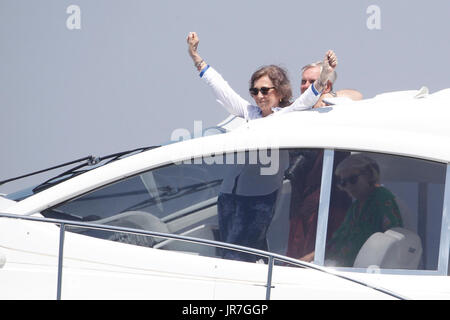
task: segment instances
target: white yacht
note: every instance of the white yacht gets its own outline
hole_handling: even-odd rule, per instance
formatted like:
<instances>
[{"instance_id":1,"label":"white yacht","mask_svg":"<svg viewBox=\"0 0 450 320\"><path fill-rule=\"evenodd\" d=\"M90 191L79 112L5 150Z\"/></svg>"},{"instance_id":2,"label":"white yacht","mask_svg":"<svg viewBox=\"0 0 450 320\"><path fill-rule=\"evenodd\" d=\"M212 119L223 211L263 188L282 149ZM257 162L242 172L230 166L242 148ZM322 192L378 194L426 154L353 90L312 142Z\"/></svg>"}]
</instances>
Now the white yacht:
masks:
<instances>
[{"instance_id":1,"label":"white yacht","mask_svg":"<svg viewBox=\"0 0 450 320\"><path fill-rule=\"evenodd\" d=\"M356 102L343 102L319 109L281 114L247 122L231 117L202 137L100 157L91 156L58 166L53 170L65 169L41 184L0 197L0 299L251 299L450 299L449 254L450 228L450 88L430 94L425 90L393 92ZM352 266L332 265L327 261L329 217L333 204L330 200L334 181L334 167L338 154L364 154L378 163L381 179L380 184L395 194L403 222L403 226L372 234L362 246ZM228 173L236 166L245 166L254 152L261 162L255 166L267 170L269 175L282 174L272 221L268 229L266 250L221 242L218 230L217 198ZM293 181L287 172L294 156L307 151L322 152L320 186L314 245L314 261L306 262L287 255L293 200ZM223 250L239 250L258 257L253 263L222 258ZM292 159L286 167L284 157L287 153Z\"/></svg>"}]
</instances>

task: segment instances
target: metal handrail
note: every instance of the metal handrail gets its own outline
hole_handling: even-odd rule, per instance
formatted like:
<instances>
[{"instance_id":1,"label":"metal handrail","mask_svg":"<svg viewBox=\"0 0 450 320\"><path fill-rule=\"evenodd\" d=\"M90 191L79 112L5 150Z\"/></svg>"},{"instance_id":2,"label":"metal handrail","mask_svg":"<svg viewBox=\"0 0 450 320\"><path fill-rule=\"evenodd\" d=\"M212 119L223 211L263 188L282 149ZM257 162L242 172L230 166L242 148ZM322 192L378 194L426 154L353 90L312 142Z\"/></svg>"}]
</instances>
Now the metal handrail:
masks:
<instances>
[{"instance_id":1,"label":"metal handrail","mask_svg":"<svg viewBox=\"0 0 450 320\"><path fill-rule=\"evenodd\" d=\"M123 227L67 220L17 215L0 213L0 218L7 218L39 222L50 223L60 225L59 249L58 256L57 300L61 300L62 277L64 238L67 226L81 227L85 228L120 232L127 233L136 234L187 242L198 244L239 251L268 258L268 273L266 285L266 300L270 300L272 277L274 262L277 261L326 273L361 285L383 293L401 300L409 299L387 289L386 289L334 272L330 269L274 253L257 249L227 243L218 241L191 237L182 235L166 233Z\"/></svg>"}]
</instances>

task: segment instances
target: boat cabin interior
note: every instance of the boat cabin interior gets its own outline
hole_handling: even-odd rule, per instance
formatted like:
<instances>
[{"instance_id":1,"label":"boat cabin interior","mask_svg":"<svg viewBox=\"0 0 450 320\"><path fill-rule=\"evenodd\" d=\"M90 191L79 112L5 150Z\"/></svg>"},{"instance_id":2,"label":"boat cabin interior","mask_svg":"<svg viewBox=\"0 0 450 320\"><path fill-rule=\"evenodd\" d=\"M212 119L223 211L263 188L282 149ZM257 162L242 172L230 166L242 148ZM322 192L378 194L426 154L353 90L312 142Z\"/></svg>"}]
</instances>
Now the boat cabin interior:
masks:
<instances>
[{"instance_id":1,"label":"boat cabin interior","mask_svg":"<svg viewBox=\"0 0 450 320\"><path fill-rule=\"evenodd\" d=\"M267 229L266 240L268 251L298 258L309 250L315 251L314 263L358 271L369 268L386 273L427 273L448 274L448 252L445 246L447 226L443 224L445 184L448 164L406 156L349 150L334 150L293 148L268 152L264 160L251 162L253 152L249 151L203 157L152 169L135 176L129 177L41 212L44 217L67 219L134 228L165 233L170 233L220 241L217 201L230 174L237 167L247 166L248 189L261 191L261 167L271 167L282 173L283 179L278 188L271 222ZM328 258L328 251L334 234L349 214L350 208L357 200L340 188L336 168L345 158L356 154L365 155L376 163L379 176L377 187L383 187L392 193L401 218L399 223L391 228L378 230L365 240L351 266L342 266ZM66 231L165 250L173 250L212 257L221 257L221 251L215 247L154 237L115 233L99 230L85 230L73 227ZM336 200L339 192L347 197L344 201ZM292 224L302 222L301 228ZM375 223L369 219L367 223ZM360 210L358 214L365 214Z\"/></svg>"}]
</instances>

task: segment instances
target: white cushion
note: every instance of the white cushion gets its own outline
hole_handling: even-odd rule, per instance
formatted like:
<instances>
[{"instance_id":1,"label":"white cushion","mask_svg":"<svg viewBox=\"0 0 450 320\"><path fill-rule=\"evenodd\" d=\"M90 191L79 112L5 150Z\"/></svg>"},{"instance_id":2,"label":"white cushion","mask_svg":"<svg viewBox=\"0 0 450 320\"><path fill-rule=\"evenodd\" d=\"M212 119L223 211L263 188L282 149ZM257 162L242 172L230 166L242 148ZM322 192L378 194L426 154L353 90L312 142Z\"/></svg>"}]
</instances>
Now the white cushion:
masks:
<instances>
[{"instance_id":1,"label":"white cushion","mask_svg":"<svg viewBox=\"0 0 450 320\"><path fill-rule=\"evenodd\" d=\"M422 253L422 247L420 237L412 231L402 228L393 228L383 233L379 232L374 234L364 243L357 256L354 263L354 267L360 268L375 267L390 269L417 269Z\"/></svg>"}]
</instances>

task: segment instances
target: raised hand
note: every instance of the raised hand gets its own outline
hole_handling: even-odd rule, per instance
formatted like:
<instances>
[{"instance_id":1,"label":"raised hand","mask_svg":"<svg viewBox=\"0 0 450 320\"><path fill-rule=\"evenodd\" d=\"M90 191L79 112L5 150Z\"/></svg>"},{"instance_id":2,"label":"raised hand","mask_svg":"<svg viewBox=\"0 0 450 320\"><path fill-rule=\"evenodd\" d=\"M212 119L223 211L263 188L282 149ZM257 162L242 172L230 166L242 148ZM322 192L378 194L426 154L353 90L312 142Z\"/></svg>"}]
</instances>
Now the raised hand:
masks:
<instances>
[{"instance_id":1,"label":"raised hand","mask_svg":"<svg viewBox=\"0 0 450 320\"><path fill-rule=\"evenodd\" d=\"M322 91L326 88L327 84L330 74L334 71L337 66L338 62L336 54L332 50L328 50L324 58L323 63L322 70L320 75L316 82L315 80L314 86L318 91Z\"/></svg>"},{"instance_id":2,"label":"raised hand","mask_svg":"<svg viewBox=\"0 0 450 320\"><path fill-rule=\"evenodd\" d=\"M336 54L331 50L329 50L326 54L323 63L323 68L322 72L328 73L327 74L327 75L331 74L337 66L338 63Z\"/></svg>"},{"instance_id":3,"label":"raised hand","mask_svg":"<svg viewBox=\"0 0 450 320\"><path fill-rule=\"evenodd\" d=\"M330 49L327 53L326 58L325 58L329 63L329 64L333 69L337 67L338 62L336 54L331 50Z\"/></svg>"},{"instance_id":4,"label":"raised hand","mask_svg":"<svg viewBox=\"0 0 450 320\"><path fill-rule=\"evenodd\" d=\"M191 57L193 61L196 68L200 71L206 64L197 51L198 50L199 38L196 32L190 32L187 37L188 49L189 54Z\"/></svg>"},{"instance_id":5,"label":"raised hand","mask_svg":"<svg viewBox=\"0 0 450 320\"><path fill-rule=\"evenodd\" d=\"M190 32L188 35L187 39L188 47L189 54L192 56L196 54L197 52L199 41L199 40L198 36L196 32Z\"/></svg>"}]
</instances>

